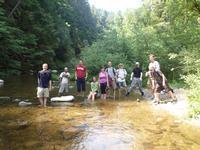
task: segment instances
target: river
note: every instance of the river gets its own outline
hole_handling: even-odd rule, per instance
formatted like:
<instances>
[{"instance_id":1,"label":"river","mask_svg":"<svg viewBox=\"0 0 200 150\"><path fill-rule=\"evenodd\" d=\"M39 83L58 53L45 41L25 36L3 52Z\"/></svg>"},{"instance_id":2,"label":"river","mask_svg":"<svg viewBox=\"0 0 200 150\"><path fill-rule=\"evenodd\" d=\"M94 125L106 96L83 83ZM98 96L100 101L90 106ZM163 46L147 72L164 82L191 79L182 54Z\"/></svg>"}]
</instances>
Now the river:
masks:
<instances>
[{"instance_id":1,"label":"river","mask_svg":"<svg viewBox=\"0 0 200 150\"><path fill-rule=\"evenodd\" d=\"M162 110L154 109L148 100L141 100L141 102L137 102L136 99L141 97L138 95L134 96L118 98L115 100L109 99L104 101L99 99L92 103L86 103L83 98L80 97L75 99L74 103L56 104L49 103L47 108L37 108L38 102L36 98L36 78L24 76L20 77L14 76L5 80L4 86L0 88L0 96L5 98L0 99L1 103L0 108L0 149L3 150L200 150L200 128L188 124ZM32 101L33 105L26 107L19 107L15 99ZM57 94L57 90L55 87L51 94L55 96ZM71 89L71 94L75 95L75 88Z\"/></svg>"}]
</instances>

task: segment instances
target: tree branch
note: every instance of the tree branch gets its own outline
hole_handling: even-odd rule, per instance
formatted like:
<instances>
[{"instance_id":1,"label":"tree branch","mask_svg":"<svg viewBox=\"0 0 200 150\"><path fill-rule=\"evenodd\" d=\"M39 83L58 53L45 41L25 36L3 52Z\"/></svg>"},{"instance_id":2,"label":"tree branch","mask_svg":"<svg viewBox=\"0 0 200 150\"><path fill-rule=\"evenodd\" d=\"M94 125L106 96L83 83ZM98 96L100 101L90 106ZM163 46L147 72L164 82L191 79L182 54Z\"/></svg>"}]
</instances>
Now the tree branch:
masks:
<instances>
[{"instance_id":1,"label":"tree branch","mask_svg":"<svg viewBox=\"0 0 200 150\"><path fill-rule=\"evenodd\" d=\"M21 0L17 0L19 1L17 3L8 16L9 18L11 16L20 4L21 2Z\"/></svg>"}]
</instances>

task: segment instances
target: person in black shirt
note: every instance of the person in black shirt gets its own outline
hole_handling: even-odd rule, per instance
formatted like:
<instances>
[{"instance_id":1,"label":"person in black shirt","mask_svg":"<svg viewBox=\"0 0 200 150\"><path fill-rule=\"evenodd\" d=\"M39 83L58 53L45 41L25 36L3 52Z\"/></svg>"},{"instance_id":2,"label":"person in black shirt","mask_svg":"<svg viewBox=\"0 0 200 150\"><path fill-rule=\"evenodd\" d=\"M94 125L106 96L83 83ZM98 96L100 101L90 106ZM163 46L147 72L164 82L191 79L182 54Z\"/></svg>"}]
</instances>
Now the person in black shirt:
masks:
<instances>
[{"instance_id":1,"label":"person in black shirt","mask_svg":"<svg viewBox=\"0 0 200 150\"><path fill-rule=\"evenodd\" d=\"M37 96L40 102L40 105L38 106L45 107L46 107L47 99L49 96L49 92L52 88L51 76L51 72L52 71L48 70L48 63L47 65L46 63L42 65L42 70L38 72L38 81Z\"/></svg>"},{"instance_id":2,"label":"person in black shirt","mask_svg":"<svg viewBox=\"0 0 200 150\"><path fill-rule=\"evenodd\" d=\"M126 92L126 96L129 96L131 91L132 91L137 85L139 89L142 96L144 96L144 93L142 89L142 74L143 76L142 72L142 68L141 70L139 62L136 62L135 67L133 70L133 72L131 74L131 79L129 79L133 82L131 82L131 86L129 88L127 94Z\"/></svg>"}]
</instances>

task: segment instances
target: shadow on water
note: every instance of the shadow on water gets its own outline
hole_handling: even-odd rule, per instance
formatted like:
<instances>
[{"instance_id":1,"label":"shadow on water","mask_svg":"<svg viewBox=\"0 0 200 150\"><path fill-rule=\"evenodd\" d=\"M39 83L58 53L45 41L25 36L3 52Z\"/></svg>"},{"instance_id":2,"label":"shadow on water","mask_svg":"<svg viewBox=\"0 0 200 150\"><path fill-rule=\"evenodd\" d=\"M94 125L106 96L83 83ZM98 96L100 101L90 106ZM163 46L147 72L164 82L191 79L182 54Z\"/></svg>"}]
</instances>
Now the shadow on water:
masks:
<instances>
[{"instance_id":1,"label":"shadow on water","mask_svg":"<svg viewBox=\"0 0 200 150\"><path fill-rule=\"evenodd\" d=\"M38 103L35 98L36 88L36 78L32 77L23 77L13 79L5 80L5 85L0 90L1 96L10 97L13 99L19 98L24 99L29 99L35 103L28 107L19 107L16 102L9 103L9 105L0 105L0 149L5 150L69 150L144 150L196 150L200 149L200 129L187 124L178 120L165 112L153 109L145 99L139 103L132 97L114 100L110 99L105 101L98 99L93 103L89 103L80 97L71 103L59 103L49 104L48 108L43 109L36 106ZM55 95L57 94L57 89L56 89L50 94ZM71 89L71 94L73 94L75 89Z\"/></svg>"}]
</instances>

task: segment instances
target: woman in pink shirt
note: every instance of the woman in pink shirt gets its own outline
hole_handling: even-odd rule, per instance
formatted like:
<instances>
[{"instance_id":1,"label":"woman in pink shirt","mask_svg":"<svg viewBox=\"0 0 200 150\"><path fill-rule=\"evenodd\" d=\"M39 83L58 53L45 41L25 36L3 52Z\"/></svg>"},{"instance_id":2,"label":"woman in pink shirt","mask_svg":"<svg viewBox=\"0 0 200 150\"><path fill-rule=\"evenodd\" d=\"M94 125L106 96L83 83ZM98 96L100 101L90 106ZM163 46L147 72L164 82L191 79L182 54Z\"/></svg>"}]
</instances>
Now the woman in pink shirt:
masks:
<instances>
[{"instance_id":1,"label":"woman in pink shirt","mask_svg":"<svg viewBox=\"0 0 200 150\"><path fill-rule=\"evenodd\" d=\"M104 67L102 67L100 72L99 75L99 83L101 91L101 99L106 99L106 88L109 87L108 76L107 72L106 72Z\"/></svg>"}]
</instances>

